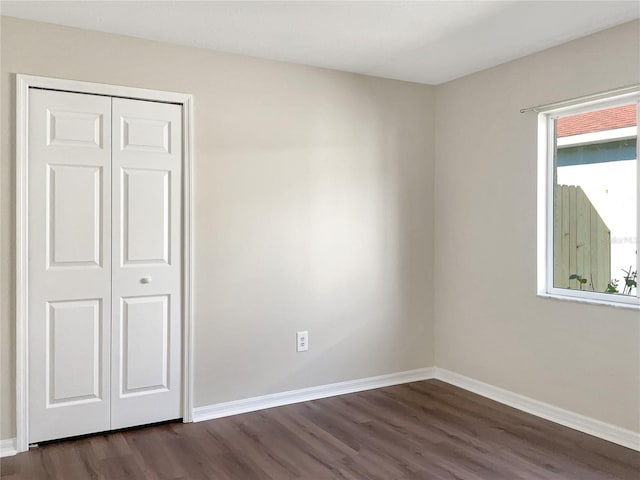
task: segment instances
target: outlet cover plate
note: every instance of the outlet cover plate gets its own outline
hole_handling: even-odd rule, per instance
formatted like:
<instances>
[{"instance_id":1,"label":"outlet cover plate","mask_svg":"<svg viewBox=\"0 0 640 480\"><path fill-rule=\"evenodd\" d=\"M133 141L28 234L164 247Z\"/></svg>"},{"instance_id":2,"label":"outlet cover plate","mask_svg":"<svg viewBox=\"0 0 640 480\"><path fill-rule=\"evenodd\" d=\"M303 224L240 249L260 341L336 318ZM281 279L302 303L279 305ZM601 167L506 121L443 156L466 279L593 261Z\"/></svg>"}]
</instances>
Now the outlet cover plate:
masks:
<instances>
[{"instance_id":1,"label":"outlet cover plate","mask_svg":"<svg viewBox=\"0 0 640 480\"><path fill-rule=\"evenodd\" d=\"M309 336L308 331L300 331L296 333L296 351L299 352L308 351L309 347Z\"/></svg>"}]
</instances>

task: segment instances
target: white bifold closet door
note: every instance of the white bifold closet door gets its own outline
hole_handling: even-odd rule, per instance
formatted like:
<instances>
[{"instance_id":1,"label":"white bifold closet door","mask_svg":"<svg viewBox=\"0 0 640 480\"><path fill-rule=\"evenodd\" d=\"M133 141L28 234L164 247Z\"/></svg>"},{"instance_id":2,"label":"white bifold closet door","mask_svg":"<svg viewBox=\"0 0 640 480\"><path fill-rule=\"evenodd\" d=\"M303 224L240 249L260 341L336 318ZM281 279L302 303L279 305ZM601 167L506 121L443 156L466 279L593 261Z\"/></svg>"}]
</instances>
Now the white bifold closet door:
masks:
<instances>
[{"instance_id":1,"label":"white bifold closet door","mask_svg":"<svg viewBox=\"0 0 640 480\"><path fill-rule=\"evenodd\" d=\"M28 231L29 439L31 443L177 418L181 416L181 152L181 108L177 105L85 94L31 89L29 102L28 185Z\"/></svg>"},{"instance_id":2,"label":"white bifold closet door","mask_svg":"<svg viewBox=\"0 0 640 480\"><path fill-rule=\"evenodd\" d=\"M31 89L30 94L28 160L28 286L29 384L29 441L34 442L110 429L110 425L111 253L111 98Z\"/></svg>"},{"instance_id":3,"label":"white bifold closet door","mask_svg":"<svg viewBox=\"0 0 640 480\"><path fill-rule=\"evenodd\" d=\"M113 98L112 170L113 240L112 267L111 427L118 428L176 418L181 416L181 223L181 108L177 105L117 98Z\"/></svg>"}]
</instances>

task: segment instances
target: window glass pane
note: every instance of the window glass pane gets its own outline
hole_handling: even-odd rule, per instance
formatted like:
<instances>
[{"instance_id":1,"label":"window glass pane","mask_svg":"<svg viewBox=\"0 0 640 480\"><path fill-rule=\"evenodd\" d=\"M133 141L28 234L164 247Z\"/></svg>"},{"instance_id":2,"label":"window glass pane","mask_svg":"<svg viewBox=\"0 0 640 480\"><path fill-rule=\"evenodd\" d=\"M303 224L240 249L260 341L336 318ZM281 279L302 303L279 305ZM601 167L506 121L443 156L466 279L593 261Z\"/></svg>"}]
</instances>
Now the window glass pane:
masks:
<instances>
[{"instance_id":1,"label":"window glass pane","mask_svg":"<svg viewBox=\"0 0 640 480\"><path fill-rule=\"evenodd\" d=\"M636 295L637 249L637 146L637 104L626 105L558 118L555 122L554 201L553 249L554 287L614 294Z\"/></svg>"}]
</instances>

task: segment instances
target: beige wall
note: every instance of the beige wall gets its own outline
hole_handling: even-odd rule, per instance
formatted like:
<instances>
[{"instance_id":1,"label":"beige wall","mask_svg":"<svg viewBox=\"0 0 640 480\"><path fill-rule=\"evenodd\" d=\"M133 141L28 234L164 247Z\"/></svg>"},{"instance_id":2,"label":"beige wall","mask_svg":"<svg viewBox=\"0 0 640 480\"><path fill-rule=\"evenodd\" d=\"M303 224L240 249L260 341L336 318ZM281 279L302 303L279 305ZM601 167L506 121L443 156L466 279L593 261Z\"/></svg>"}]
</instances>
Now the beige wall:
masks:
<instances>
[{"instance_id":1,"label":"beige wall","mask_svg":"<svg viewBox=\"0 0 640 480\"><path fill-rule=\"evenodd\" d=\"M442 85L436 89L435 250L435 311L436 365L551 404L635 431L640 431L640 312L536 298L536 113L519 114L520 108L571 98L640 82L640 23L634 22Z\"/></svg>"},{"instance_id":2,"label":"beige wall","mask_svg":"<svg viewBox=\"0 0 640 480\"><path fill-rule=\"evenodd\" d=\"M1 438L14 437L14 227L14 74L22 73L192 93L195 101L195 406L417 368L433 365L432 329L433 191L433 87L243 57L2 17L0 210L1 252ZM295 354L295 330L310 331L310 352Z\"/></svg>"}]
</instances>

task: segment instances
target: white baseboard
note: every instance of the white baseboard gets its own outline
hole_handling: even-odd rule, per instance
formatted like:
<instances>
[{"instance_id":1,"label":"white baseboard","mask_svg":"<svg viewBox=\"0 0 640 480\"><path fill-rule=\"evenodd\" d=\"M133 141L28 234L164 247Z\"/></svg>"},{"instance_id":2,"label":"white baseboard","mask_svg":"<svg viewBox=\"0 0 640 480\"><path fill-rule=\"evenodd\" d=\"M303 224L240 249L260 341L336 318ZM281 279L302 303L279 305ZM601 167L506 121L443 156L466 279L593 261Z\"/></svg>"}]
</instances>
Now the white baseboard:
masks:
<instances>
[{"instance_id":1,"label":"white baseboard","mask_svg":"<svg viewBox=\"0 0 640 480\"><path fill-rule=\"evenodd\" d=\"M383 375L294 390L210 405L193 409L193 421L197 422L275 407L340 395L424 380L437 379L522 411L631 449L640 451L640 433L607 423L537 400L441 368L430 367ZM17 453L15 438L0 439L0 457L8 457Z\"/></svg>"},{"instance_id":2,"label":"white baseboard","mask_svg":"<svg viewBox=\"0 0 640 480\"><path fill-rule=\"evenodd\" d=\"M565 426L640 452L640 433L629 430L588 417L563 409L559 407L530 398L441 368L435 368L435 378L442 381L480 395L506 405Z\"/></svg>"},{"instance_id":3,"label":"white baseboard","mask_svg":"<svg viewBox=\"0 0 640 480\"><path fill-rule=\"evenodd\" d=\"M312 400L362 391L394 385L436 378L442 381L514 408L568 427L640 452L640 433L629 430L569 411L553 405L539 401L438 367L430 367L414 370L295 390L282 392L194 408L192 421L197 422Z\"/></svg>"},{"instance_id":4,"label":"white baseboard","mask_svg":"<svg viewBox=\"0 0 640 480\"><path fill-rule=\"evenodd\" d=\"M3 457L12 456L17 454L16 441L14 437L9 439L4 439L0 440L0 458Z\"/></svg>"},{"instance_id":5,"label":"white baseboard","mask_svg":"<svg viewBox=\"0 0 640 480\"><path fill-rule=\"evenodd\" d=\"M282 392L194 408L193 413L193 421L197 422L291 404L362 391L405 383L430 379L434 378L435 369L431 367L366 378Z\"/></svg>"},{"instance_id":6,"label":"white baseboard","mask_svg":"<svg viewBox=\"0 0 640 480\"><path fill-rule=\"evenodd\" d=\"M547 403L543 402L437 367L428 367L419 369L295 390L282 392L194 408L192 421L197 422L296 403L406 383L431 379L435 378L442 381L514 408L640 452L640 433L629 430L569 411ZM0 440L0 458L17 454L16 438Z\"/></svg>"}]
</instances>

